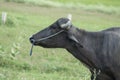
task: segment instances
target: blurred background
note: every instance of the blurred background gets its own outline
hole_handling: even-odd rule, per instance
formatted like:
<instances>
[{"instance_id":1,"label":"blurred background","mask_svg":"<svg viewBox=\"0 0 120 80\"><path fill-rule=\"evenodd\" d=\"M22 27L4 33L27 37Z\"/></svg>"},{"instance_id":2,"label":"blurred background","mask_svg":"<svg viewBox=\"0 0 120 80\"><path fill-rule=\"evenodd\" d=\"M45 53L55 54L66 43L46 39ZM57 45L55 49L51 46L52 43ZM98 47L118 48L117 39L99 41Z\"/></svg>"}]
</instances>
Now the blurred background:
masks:
<instances>
[{"instance_id":1,"label":"blurred background","mask_svg":"<svg viewBox=\"0 0 120 80\"><path fill-rule=\"evenodd\" d=\"M90 31L97 31L105 29L111 27L120 26L120 0L0 0L0 80L90 80L90 74L87 68L86 68L76 59L69 53L66 50L62 49L47 49L40 47L34 47L32 56L29 56L31 45L29 41L29 38L32 34L37 32L45 28L57 20L58 18L65 17L70 13L73 17L72 23L77 27L81 29L84 29Z\"/></svg>"}]
</instances>

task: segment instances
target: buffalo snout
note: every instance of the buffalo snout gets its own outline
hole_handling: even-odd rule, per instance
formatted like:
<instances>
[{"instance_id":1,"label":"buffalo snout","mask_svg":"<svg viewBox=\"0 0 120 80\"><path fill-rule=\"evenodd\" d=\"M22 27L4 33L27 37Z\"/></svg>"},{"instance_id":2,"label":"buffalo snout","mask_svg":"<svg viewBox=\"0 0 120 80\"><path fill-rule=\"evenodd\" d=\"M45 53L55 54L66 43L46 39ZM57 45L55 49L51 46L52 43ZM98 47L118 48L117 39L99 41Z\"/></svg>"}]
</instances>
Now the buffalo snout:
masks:
<instances>
[{"instance_id":1,"label":"buffalo snout","mask_svg":"<svg viewBox=\"0 0 120 80\"><path fill-rule=\"evenodd\" d=\"M32 44L36 43L35 42L34 38L32 37L29 38L29 39Z\"/></svg>"}]
</instances>

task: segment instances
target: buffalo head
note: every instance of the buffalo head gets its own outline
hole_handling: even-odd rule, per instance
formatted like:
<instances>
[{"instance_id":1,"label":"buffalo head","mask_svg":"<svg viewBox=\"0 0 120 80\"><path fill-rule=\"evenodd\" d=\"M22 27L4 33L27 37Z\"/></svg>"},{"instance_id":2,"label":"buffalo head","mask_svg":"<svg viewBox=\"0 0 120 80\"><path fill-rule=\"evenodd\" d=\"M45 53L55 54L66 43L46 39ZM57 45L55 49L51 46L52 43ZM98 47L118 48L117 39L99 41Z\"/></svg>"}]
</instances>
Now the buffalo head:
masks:
<instances>
[{"instance_id":1,"label":"buffalo head","mask_svg":"<svg viewBox=\"0 0 120 80\"><path fill-rule=\"evenodd\" d=\"M35 33L37 34L32 35L32 37L30 37L30 41L33 45L40 46L47 48L65 48L69 46L70 42L70 40L72 40L76 42L78 42L76 38L73 36L69 35L68 30L69 32L69 29L73 27L72 23L71 22L71 18L61 18L59 19L48 27L43 30L40 30L42 31Z\"/></svg>"}]
</instances>

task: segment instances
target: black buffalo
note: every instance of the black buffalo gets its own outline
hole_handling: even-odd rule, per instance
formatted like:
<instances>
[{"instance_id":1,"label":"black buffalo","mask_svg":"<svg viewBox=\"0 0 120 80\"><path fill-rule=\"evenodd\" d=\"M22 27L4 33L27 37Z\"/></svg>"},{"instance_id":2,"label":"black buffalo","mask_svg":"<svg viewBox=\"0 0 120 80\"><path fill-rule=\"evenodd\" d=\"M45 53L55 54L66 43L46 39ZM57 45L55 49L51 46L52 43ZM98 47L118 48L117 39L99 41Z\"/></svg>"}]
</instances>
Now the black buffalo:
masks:
<instances>
[{"instance_id":1,"label":"black buffalo","mask_svg":"<svg viewBox=\"0 0 120 80\"><path fill-rule=\"evenodd\" d=\"M120 80L120 28L118 27L111 28L104 30L96 32L91 32L76 28L71 22L71 20L67 18L61 18L47 28L33 35L30 39L30 40L33 45L40 46L47 48L64 48L69 52L75 57L79 60L89 69L92 74L91 76L91 80Z\"/></svg>"}]
</instances>

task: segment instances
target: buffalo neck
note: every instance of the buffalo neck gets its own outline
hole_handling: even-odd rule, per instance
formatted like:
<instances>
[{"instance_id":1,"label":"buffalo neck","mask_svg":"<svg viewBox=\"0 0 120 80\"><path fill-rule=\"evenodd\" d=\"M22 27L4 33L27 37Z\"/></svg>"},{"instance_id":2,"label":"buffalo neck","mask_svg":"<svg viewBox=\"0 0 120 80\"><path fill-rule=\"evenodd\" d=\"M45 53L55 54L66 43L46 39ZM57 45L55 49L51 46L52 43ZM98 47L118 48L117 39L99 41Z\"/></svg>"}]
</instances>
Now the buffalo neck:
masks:
<instances>
[{"instance_id":1,"label":"buffalo neck","mask_svg":"<svg viewBox=\"0 0 120 80\"><path fill-rule=\"evenodd\" d=\"M101 46L102 48L102 43L103 43L101 39L104 39L104 37L102 33L100 32L90 32L83 30L73 27L73 29L69 32L76 37L79 42L83 45L83 48L79 47L79 46L78 44L74 42L70 43L71 45L67 49L72 55L78 59L83 63L90 68L99 68L100 66L100 62L97 56L96 55L100 54L98 53L97 53L100 48ZM95 64L98 63L97 65Z\"/></svg>"}]
</instances>

